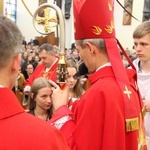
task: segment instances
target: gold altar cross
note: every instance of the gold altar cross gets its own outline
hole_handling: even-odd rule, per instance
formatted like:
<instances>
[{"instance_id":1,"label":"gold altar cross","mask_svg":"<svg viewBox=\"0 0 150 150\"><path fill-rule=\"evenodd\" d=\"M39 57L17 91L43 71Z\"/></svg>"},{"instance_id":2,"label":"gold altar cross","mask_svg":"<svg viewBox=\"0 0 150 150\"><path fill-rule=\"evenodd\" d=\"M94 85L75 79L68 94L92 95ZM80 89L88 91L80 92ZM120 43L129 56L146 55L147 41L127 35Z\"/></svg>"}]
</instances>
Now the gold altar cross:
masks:
<instances>
[{"instance_id":1,"label":"gold altar cross","mask_svg":"<svg viewBox=\"0 0 150 150\"><path fill-rule=\"evenodd\" d=\"M57 23L57 17L56 16L50 17L50 9L49 8L45 8L44 11L44 17L39 17L38 15L37 19L36 19L38 24L43 23L44 23L44 28L45 32L49 32L50 30L50 26L51 28L50 23L50 22L54 22Z\"/></svg>"},{"instance_id":2,"label":"gold altar cross","mask_svg":"<svg viewBox=\"0 0 150 150\"><path fill-rule=\"evenodd\" d=\"M132 92L128 90L128 89L125 85L125 91L122 93L127 94L127 95L130 100L130 94L132 94Z\"/></svg>"}]
</instances>

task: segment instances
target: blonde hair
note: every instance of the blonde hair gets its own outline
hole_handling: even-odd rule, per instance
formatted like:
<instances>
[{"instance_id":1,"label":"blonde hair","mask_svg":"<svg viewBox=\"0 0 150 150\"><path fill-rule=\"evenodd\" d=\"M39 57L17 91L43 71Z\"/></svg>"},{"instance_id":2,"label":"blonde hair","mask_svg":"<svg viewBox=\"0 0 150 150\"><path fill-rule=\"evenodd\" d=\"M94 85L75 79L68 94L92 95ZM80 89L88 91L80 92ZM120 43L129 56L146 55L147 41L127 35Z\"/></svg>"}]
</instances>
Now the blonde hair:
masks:
<instances>
[{"instance_id":1,"label":"blonde hair","mask_svg":"<svg viewBox=\"0 0 150 150\"><path fill-rule=\"evenodd\" d=\"M133 34L133 38L140 38L148 34L150 34L150 21L146 21L142 23L134 30Z\"/></svg>"}]
</instances>

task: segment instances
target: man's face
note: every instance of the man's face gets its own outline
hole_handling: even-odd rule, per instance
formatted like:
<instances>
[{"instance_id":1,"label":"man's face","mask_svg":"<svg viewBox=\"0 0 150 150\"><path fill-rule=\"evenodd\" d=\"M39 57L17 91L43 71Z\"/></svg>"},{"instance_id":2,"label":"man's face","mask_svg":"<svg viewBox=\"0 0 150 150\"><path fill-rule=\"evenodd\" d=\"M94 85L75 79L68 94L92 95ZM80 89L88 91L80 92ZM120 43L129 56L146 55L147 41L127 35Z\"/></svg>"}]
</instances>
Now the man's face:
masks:
<instances>
[{"instance_id":1,"label":"man's face","mask_svg":"<svg viewBox=\"0 0 150 150\"><path fill-rule=\"evenodd\" d=\"M43 49L39 54L40 60L41 58L41 64L42 62L45 66L46 67L50 67L52 65L53 61L52 57L53 59L54 56L50 53Z\"/></svg>"},{"instance_id":2,"label":"man's face","mask_svg":"<svg viewBox=\"0 0 150 150\"><path fill-rule=\"evenodd\" d=\"M134 41L134 47L136 51L137 56L140 60L141 61L150 61L150 34L148 34L140 38L135 38Z\"/></svg>"}]
</instances>

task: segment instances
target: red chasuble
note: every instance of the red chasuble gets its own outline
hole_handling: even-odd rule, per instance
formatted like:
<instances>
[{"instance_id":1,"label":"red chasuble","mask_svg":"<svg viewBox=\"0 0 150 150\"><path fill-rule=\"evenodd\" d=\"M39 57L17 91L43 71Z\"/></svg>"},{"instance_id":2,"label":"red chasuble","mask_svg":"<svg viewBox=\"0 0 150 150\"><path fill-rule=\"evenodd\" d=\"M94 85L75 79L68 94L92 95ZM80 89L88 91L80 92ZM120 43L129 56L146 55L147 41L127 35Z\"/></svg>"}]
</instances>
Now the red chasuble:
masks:
<instances>
[{"instance_id":1,"label":"red chasuble","mask_svg":"<svg viewBox=\"0 0 150 150\"><path fill-rule=\"evenodd\" d=\"M92 85L88 91L84 94L82 98L79 102L75 111L75 116L76 126L73 133L73 137L76 144L77 149L82 150L138 150L138 144L140 144L140 137L144 135L138 133L141 130L137 130L130 132L126 132L125 121L124 103L120 89L116 81L111 67L106 67L89 76L89 79ZM130 89L132 93L131 95L134 97L135 105L136 115L135 117L140 117L140 105L138 96L136 92L136 87L132 83L132 89ZM131 71L130 76L131 80L135 72L132 70L128 70ZM140 126L140 121L139 122L139 128Z\"/></svg>"},{"instance_id":2,"label":"red chasuble","mask_svg":"<svg viewBox=\"0 0 150 150\"><path fill-rule=\"evenodd\" d=\"M85 93L78 102L75 109L74 114L75 125L70 121L65 123L61 130L67 138L66 134L70 135L73 129L72 137L69 138L67 140L72 150L138 150L138 146L140 147L144 142L144 136L142 128L142 121L140 117L140 105L139 100L133 78L135 74L135 70L128 70L128 74L132 89L129 90L133 93L129 96L132 96L135 104L133 107L135 107L136 114L134 117L139 119L138 122L139 129L130 132L126 132L125 114L124 103L121 91L118 85L111 67L105 67L94 73L89 76L89 79L91 83L91 86ZM57 114L65 112L63 109L59 109L54 115L55 119ZM70 139L72 138L72 142ZM70 131L69 133L68 128Z\"/></svg>"},{"instance_id":3,"label":"red chasuble","mask_svg":"<svg viewBox=\"0 0 150 150\"><path fill-rule=\"evenodd\" d=\"M0 88L0 150L69 150L68 146L62 135L59 131L48 124L48 123L41 120L25 112L24 111L13 92L10 89L6 88Z\"/></svg>"},{"instance_id":4,"label":"red chasuble","mask_svg":"<svg viewBox=\"0 0 150 150\"><path fill-rule=\"evenodd\" d=\"M56 72L58 65L58 61L56 62L55 63L50 69L48 72L45 72L45 68L46 69L44 65L42 64L38 65L32 74L26 81L25 86L29 85L30 87L32 85L33 81L37 78L41 77L45 77L54 81L55 83L56 81Z\"/></svg>"}]
</instances>

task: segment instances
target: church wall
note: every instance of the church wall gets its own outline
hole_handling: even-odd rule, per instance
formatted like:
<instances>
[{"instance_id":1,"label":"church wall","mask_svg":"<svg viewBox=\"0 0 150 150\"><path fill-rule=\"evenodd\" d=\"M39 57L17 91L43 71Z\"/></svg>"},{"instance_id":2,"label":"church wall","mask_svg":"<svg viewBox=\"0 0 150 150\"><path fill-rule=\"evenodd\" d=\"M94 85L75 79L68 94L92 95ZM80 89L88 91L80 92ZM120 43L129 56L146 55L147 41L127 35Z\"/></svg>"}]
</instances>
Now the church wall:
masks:
<instances>
[{"instance_id":1,"label":"church wall","mask_svg":"<svg viewBox=\"0 0 150 150\"><path fill-rule=\"evenodd\" d=\"M129 48L131 51L133 46L133 41L132 34L134 30L142 21L142 17L144 1L142 0L133 0L133 4L132 15L136 17L139 21L138 21L133 18L132 17L131 24L132 25L122 25L123 11L123 10L117 2L115 2L115 10L114 14L115 24L116 36L118 40L119 40L122 45L124 49ZM123 5L124 5L124 0L119 0Z\"/></svg>"},{"instance_id":2,"label":"church wall","mask_svg":"<svg viewBox=\"0 0 150 150\"><path fill-rule=\"evenodd\" d=\"M133 18L132 19L131 25L122 25L123 11L123 10L116 1L115 4L115 11L114 15L115 19L115 24L116 36L119 40L123 47L126 48L132 49L133 43L132 34L134 30L141 22L139 22ZM20 1L17 1L17 24L25 37L26 37L27 42L31 40L30 39L35 37L36 36L41 36L41 34L40 34L34 29L32 21L32 17L27 11L21 1L22 0L18 0ZM65 19L66 33L66 47L70 49L71 45L74 41L74 36L73 17L73 13L71 8L71 15L70 19L66 20ZM140 0L133 0L133 7L132 14L137 18L141 21L142 19L143 4L144 2ZM30 0L24 0L24 1L28 7L33 15L38 6L38 0L34 1L34 2ZM62 10L64 13L64 6L65 0L63 0L62 6ZM124 6L124 0L119 0L120 1ZM48 0L48 2L52 3L54 1L52 0Z\"/></svg>"},{"instance_id":3,"label":"church wall","mask_svg":"<svg viewBox=\"0 0 150 150\"><path fill-rule=\"evenodd\" d=\"M25 36L26 41L29 42L32 37L33 40L35 36L39 36L40 34L34 29L32 21L32 17L26 9L23 4L21 0L17 1L17 24L19 27L23 35L24 36ZM34 14L35 11L38 6L38 2L37 0L33 2L32 0L24 0L24 1L26 4L31 13Z\"/></svg>"}]
</instances>

